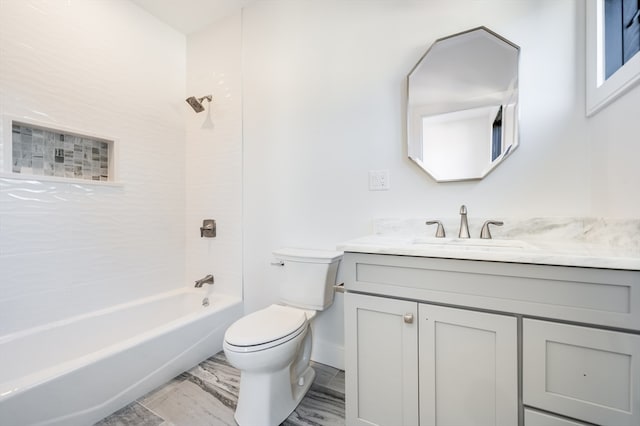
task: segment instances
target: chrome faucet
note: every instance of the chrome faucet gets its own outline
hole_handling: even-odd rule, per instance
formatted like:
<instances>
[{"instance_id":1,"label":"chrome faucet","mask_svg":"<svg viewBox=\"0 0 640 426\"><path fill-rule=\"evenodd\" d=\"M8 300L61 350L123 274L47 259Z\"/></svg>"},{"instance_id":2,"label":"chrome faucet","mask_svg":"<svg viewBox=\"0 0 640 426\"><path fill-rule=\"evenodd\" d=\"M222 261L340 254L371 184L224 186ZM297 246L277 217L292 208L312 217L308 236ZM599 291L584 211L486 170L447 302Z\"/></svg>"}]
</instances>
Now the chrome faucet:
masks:
<instances>
[{"instance_id":1,"label":"chrome faucet","mask_svg":"<svg viewBox=\"0 0 640 426\"><path fill-rule=\"evenodd\" d=\"M465 205L460 206L460 212L461 218L460 227L459 231L458 238L463 238L467 239L471 237L470 236L468 225L467 214L467 209Z\"/></svg>"},{"instance_id":2,"label":"chrome faucet","mask_svg":"<svg viewBox=\"0 0 640 426\"><path fill-rule=\"evenodd\" d=\"M213 275L209 274L203 278L195 281L195 286L196 288L200 288L205 284L209 284L213 285L214 283L214 279Z\"/></svg>"}]
</instances>

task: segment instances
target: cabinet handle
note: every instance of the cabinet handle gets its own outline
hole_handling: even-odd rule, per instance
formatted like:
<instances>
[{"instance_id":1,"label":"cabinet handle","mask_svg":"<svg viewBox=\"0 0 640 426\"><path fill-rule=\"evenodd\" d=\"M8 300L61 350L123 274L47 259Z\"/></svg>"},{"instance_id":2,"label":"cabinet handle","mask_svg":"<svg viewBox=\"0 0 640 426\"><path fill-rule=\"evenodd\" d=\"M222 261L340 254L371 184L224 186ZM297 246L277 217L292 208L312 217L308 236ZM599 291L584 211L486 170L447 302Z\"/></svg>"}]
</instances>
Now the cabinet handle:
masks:
<instances>
[{"instance_id":1,"label":"cabinet handle","mask_svg":"<svg viewBox=\"0 0 640 426\"><path fill-rule=\"evenodd\" d=\"M412 324L414 318L412 313L405 313L403 317L404 322L408 324Z\"/></svg>"}]
</instances>

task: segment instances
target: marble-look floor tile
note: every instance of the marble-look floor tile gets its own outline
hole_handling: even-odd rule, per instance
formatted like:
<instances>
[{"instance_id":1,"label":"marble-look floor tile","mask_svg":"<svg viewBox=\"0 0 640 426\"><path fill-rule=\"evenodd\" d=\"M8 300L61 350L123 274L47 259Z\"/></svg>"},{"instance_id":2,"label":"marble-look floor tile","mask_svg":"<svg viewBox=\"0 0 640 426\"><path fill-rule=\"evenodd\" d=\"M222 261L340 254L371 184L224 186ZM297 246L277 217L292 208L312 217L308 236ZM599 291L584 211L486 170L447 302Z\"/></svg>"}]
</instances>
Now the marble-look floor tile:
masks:
<instances>
[{"instance_id":1,"label":"marble-look floor tile","mask_svg":"<svg viewBox=\"0 0 640 426\"><path fill-rule=\"evenodd\" d=\"M189 377L187 373L182 373L163 385L148 393L136 401L141 404L141 405L147 407L153 404L156 399L161 398L173 392L181 382L185 381Z\"/></svg>"},{"instance_id":2,"label":"marble-look floor tile","mask_svg":"<svg viewBox=\"0 0 640 426\"><path fill-rule=\"evenodd\" d=\"M345 378L345 372L340 370L339 370L326 386L326 387L342 394L344 400Z\"/></svg>"},{"instance_id":3,"label":"marble-look floor tile","mask_svg":"<svg viewBox=\"0 0 640 426\"><path fill-rule=\"evenodd\" d=\"M315 370L316 374L314 382L316 384L325 386L329 384L339 371L339 370L333 367L318 363L314 362L311 362L311 367Z\"/></svg>"},{"instance_id":4,"label":"marble-look floor tile","mask_svg":"<svg viewBox=\"0 0 640 426\"><path fill-rule=\"evenodd\" d=\"M128 426L132 425L143 426L158 426L162 425L167 426L164 420L146 408L135 402L123 408L97 423L95 426Z\"/></svg>"},{"instance_id":5,"label":"marble-look floor tile","mask_svg":"<svg viewBox=\"0 0 640 426\"><path fill-rule=\"evenodd\" d=\"M282 423L282 426L345 426L345 419L344 394L334 391L323 386L313 385L311 387L301 402L291 415Z\"/></svg>"},{"instance_id":6,"label":"marble-look floor tile","mask_svg":"<svg viewBox=\"0 0 640 426\"><path fill-rule=\"evenodd\" d=\"M239 392L240 372L229 364L222 351L201 363L197 366L173 379L163 386L151 392L124 409L138 410L143 409L155 416L157 422L148 424L154 426L235 426L234 414ZM317 375L313 385L295 410L282 425L287 426L344 426L344 372L325 365L312 363ZM103 420L98 426L131 426L148 425L133 417L129 420L116 420L117 412Z\"/></svg>"},{"instance_id":7,"label":"marble-look floor tile","mask_svg":"<svg viewBox=\"0 0 640 426\"><path fill-rule=\"evenodd\" d=\"M236 424L233 418L234 410L223 403L215 396L206 391L200 386L190 380L185 380L175 386L172 392L162 395L156 399L146 407L161 416L166 420L176 425L183 426L196 426L227 425L232 426Z\"/></svg>"},{"instance_id":8,"label":"marble-look floor tile","mask_svg":"<svg viewBox=\"0 0 640 426\"><path fill-rule=\"evenodd\" d=\"M217 398L224 402L225 405L235 410L239 393L240 375L239 371L230 365L222 353L211 357L189 371L188 372L193 382L199 384L204 390L217 395Z\"/></svg>"}]
</instances>

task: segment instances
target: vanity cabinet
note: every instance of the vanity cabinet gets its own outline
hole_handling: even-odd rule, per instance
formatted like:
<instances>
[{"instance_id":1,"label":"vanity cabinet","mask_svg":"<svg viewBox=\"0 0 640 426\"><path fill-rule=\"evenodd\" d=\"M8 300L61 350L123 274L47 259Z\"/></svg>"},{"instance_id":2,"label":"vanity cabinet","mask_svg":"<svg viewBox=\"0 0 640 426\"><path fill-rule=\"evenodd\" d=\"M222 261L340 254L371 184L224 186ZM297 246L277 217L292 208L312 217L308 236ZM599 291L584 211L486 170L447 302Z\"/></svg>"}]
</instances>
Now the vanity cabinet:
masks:
<instances>
[{"instance_id":1,"label":"vanity cabinet","mask_svg":"<svg viewBox=\"0 0 640 426\"><path fill-rule=\"evenodd\" d=\"M348 346L346 364L347 395L346 417L348 425L516 425L518 416L517 383L517 321L515 317L485 313L395 299L351 293L345 294L345 339Z\"/></svg>"},{"instance_id":2,"label":"vanity cabinet","mask_svg":"<svg viewBox=\"0 0 640 426\"><path fill-rule=\"evenodd\" d=\"M345 287L346 425L464 425L547 426L591 425L638 426L640 422L640 271L508 263L346 252L342 262Z\"/></svg>"}]
</instances>

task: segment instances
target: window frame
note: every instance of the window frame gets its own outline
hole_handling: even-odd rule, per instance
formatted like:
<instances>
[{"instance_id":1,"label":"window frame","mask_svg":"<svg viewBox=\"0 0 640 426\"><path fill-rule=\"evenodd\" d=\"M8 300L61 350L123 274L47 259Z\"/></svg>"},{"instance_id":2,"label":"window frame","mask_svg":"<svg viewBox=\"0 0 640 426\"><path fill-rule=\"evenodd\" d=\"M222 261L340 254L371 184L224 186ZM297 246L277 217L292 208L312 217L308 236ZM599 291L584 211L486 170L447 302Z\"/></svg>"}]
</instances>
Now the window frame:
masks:
<instances>
[{"instance_id":1,"label":"window frame","mask_svg":"<svg viewBox=\"0 0 640 426\"><path fill-rule=\"evenodd\" d=\"M586 116L592 116L609 104L627 92L640 81L640 53L636 54L631 58L607 79L605 79L604 48L604 0L587 0L586 7Z\"/></svg>"}]
</instances>

